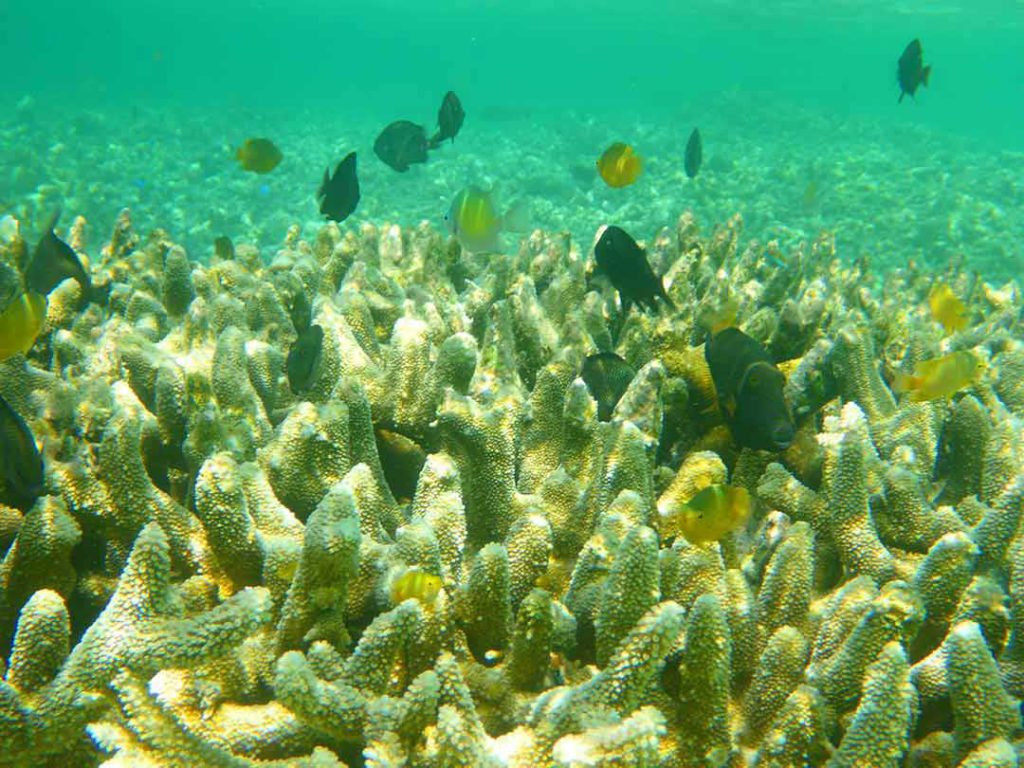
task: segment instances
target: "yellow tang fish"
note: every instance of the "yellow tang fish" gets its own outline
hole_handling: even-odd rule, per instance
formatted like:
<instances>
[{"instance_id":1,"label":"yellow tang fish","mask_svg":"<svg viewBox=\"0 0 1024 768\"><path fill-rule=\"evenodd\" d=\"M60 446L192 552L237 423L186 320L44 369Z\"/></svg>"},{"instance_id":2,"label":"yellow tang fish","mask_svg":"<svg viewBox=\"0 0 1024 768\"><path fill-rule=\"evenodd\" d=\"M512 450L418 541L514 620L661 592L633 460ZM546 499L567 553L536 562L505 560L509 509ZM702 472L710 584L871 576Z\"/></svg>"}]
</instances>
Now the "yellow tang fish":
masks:
<instances>
[{"instance_id":1,"label":"yellow tang fish","mask_svg":"<svg viewBox=\"0 0 1024 768\"><path fill-rule=\"evenodd\" d=\"M975 381L984 366L981 359L970 351L960 350L935 359L919 362L915 367L913 375L897 374L892 388L898 393L909 392L910 399L915 402L926 401L949 397Z\"/></svg>"},{"instance_id":2,"label":"yellow tang fish","mask_svg":"<svg viewBox=\"0 0 1024 768\"><path fill-rule=\"evenodd\" d=\"M425 605L432 605L440 592L443 583L439 576L425 572L415 567L410 569L392 581L390 588L390 596L393 604L397 605L406 600L413 598Z\"/></svg>"},{"instance_id":3,"label":"yellow tang fish","mask_svg":"<svg viewBox=\"0 0 1024 768\"><path fill-rule=\"evenodd\" d=\"M246 140L236 152L236 158L244 170L264 174L273 170L283 158L283 154L271 140L263 138L251 138Z\"/></svg>"},{"instance_id":4,"label":"yellow tang fish","mask_svg":"<svg viewBox=\"0 0 1024 768\"><path fill-rule=\"evenodd\" d=\"M627 186L635 182L642 171L642 160L634 151L631 146L621 142L616 142L607 148L596 163L599 173L604 181L613 188L619 188Z\"/></svg>"},{"instance_id":5,"label":"yellow tang fish","mask_svg":"<svg viewBox=\"0 0 1024 768\"><path fill-rule=\"evenodd\" d=\"M939 282L934 285L929 294L928 301L932 316L937 321L942 324L947 334L964 329L968 325L967 309L964 303L953 292L947 284Z\"/></svg>"},{"instance_id":6,"label":"yellow tang fish","mask_svg":"<svg viewBox=\"0 0 1024 768\"><path fill-rule=\"evenodd\" d=\"M451 232L456 236L463 248L471 252L489 252L499 249L499 235L502 230L517 232L528 228L528 209L523 201L516 201L504 216L499 215L490 193L472 184L458 193L453 200L445 217L446 224Z\"/></svg>"},{"instance_id":7,"label":"yellow tang fish","mask_svg":"<svg viewBox=\"0 0 1024 768\"><path fill-rule=\"evenodd\" d=\"M24 355L33 345L45 321L47 305L45 297L35 292L28 292L16 297L0 314L0 362L20 353Z\"/></svg>"},{"instance_id":8,"label":"yellow tang fish","mask_svg":"<svg viewBox=\"0 0 1024 768\"><path fill-rule=\"evenodd\" d=\"M690 543L699 544L718 540L744 523L749 515L752 504L751 496L745 488L720 484L706 486L685 504L680 505L663 516L661 522L661 532L663 536L683 535Z\"/></svg>"}]
</instances>

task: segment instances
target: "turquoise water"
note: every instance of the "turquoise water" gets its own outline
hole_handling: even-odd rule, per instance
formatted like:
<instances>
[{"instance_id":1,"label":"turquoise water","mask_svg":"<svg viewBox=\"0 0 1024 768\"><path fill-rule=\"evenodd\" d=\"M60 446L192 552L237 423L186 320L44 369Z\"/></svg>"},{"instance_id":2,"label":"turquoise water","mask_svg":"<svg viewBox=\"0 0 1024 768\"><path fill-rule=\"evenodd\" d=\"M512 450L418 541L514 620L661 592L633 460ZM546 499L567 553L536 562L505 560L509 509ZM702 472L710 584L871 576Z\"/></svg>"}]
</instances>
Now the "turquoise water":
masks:
<instances>
[{"instance_id":1,"label":"turquoise water","mask_svg":"<svg viewBox=\"0 0 1024 768\"><path fill-rule=\"evenodd\" d=\"M270 248L292 222L315 224L313 192L324 167L357 148L365 198L350 224L369 219L413 223L427 217L439 224L448 200L467 183L500 184L501 198L528 197L536 226L565 229L588 243L595 227L612 217L646 237L690 207L709 225L739 211L750 235L794 243L824 228L835 230L846 257L873 253L899 264L913 257L937 264L961 255L995 279L1011 275L1021 267L1024 94L1024 7L1015 2L686 3L585 3L501 2L187 2L159 4L7 1L3 11L0 137L8 150L0 160L0 203L32 220L54 204L82 214L104 235L120 207L130 206L142 229L162 225L201 259L218 233L253 239ZM458 92L469 116L457 141L405 175L394 174L369 152L375 134L390 120L408 118L432 126L438 102L448 88ZM616 139L632 143L648 164L640 182L624 190L608 190L586 176L602 149ZM232 147L254 134L271 136L285 152L286 162L266 178L242 173L232 161ZM931 87L897 105L895 59L914 36L934 69ZM692 125L703 128L707 164L698 184L680 178L682 147ZM818 186L812 210L800 203L811 179Z\"/></svg>"}]
</instances>

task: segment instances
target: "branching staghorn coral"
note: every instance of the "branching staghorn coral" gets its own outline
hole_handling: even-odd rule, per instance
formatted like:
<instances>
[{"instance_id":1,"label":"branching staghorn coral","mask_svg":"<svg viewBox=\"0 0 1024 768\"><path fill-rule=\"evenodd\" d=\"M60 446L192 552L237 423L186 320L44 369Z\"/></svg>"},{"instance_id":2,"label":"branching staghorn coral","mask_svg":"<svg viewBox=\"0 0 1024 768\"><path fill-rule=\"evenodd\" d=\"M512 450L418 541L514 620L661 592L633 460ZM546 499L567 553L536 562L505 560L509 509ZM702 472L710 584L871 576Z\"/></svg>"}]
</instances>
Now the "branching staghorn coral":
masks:
<instances>
[{"instance_id":1,"label":"branching staghorn coral","mask_svg":"<svg viewBox=\"0 0 1024 768\"><path fill-rule=\"evenodd\" d=\"M51 329L28 355L3 362L0 392L31 425L46 460L45 494L29 512L0 508L0 633L5 638L0 764L464 766L608 766L1013 765L1022 734L1018 698L1024 695L1024 463L1020 421L1020 313L989 312L992 290L966 295L978 324L947 342L991 360L985 374L948 402L913 403L891 390L891 375L942 349L924 302L931 282L910 270L892 272L875 292L865 265L843 264L828 236L782 256L773 244L742 243L739 217L705 237L689 214L646 244L677 309L625 314L612 286L588 279L593 255L564 236L535 232L510 253L470 259L429 227L323 227L309 243L295 226L269 264L252 245L238 244L235 259L197 264L163 232L139 239L126 212L90 269L112 285L109 304L79 312L72 296L56 303ZM765 343L788 376L786 392L800 427L792 448L776 455L739 448L723 423L703 354L704 318L734 301L741 329ZM753 494L749 520L716 542L692 543L666 522L707 485L740 484ZM286 309L304 291L326 336L312 389L298 399L288 388L283 362L295 337ZM606 422L580 375L582 359L598 350L619 352L638 373ZM399 492L391 484L408 465L417 468Z\"/></svg>"}]
</instances>

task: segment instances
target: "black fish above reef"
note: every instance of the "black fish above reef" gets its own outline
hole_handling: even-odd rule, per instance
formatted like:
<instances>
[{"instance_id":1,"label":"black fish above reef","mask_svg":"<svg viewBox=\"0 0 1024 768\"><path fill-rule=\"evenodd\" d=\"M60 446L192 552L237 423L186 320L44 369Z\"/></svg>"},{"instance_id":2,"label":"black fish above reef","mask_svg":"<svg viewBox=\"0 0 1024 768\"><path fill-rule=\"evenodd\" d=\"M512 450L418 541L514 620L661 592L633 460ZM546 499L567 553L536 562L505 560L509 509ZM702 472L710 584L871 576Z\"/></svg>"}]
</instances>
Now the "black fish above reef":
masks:
<instances>
[{"instance_id":1,"label":"black fish above reef","mask_svg":"<svg viewBox=\"0 0 1024 768\"><path fill-rule=\"evenodd\" d=\"M217 257L223 260L230 260L234 259L235 253L233 243L230 237L224 236L219 236L214 241L214 252Z\"/></svg>"},{"instance_id":2,"label":"black fish above reef","mask_svg":"<svg viewBox=\"0 0 1024 768\"><path fill-rule=\"evenodd\" d=\"M296 333L301 334L305 332L310 327L312 318L312 309L304 290L299 290L294 295L289 312L290 318Z\"/></svg>"},{"instance_id":3,"label":"black fish above reef","mask_svg":"<svg viewBox=\"0 0 1024 768\"><path fill-rule=\"evenodd\" d=\"M734 327L730 327L708 336L705 346L705 357L709 366L721 410L735 440L742 446L761 450L780 451L786 449L793 441L795 428L791 413L783 394L785 377L772 361L770 355L761 343Z\"/></svg>"},{"instance_id":4,"label":"black fish above reef","mask_svg":"<svg viewBox=\"0 0 1024 768\"><path fill-rule=\"evenodd\" d=\"M415 492L421 470L426 460L427 454L417 442L399 433L380 427L375 427L374 431L376 445L385 479L393 495L399 500L411 499Z\"/></svg>"},{"instance_id":5,"label":"black fish above reef","mask_svg":"<svg viewBox=\"0 0 1024 768\"><path fill-rule=\"evenodd\" d=\"M923 53L921 44L919 39L914 39L906 47L898 61L897 78L901 91L898 101L902 102L904 96L908 94L913 97L917 89L921 85L928 86L932 67L923 65Z\"/></svg>"},{"instance_id":6,"label":"black fish above reef","mask_svg":"<svg viewBox=\"0 0 1024 768\"><path fill-rule=\"evenodd\" d=\"M406 120L400 120L387 125L374 142L374 151L380 160L398 172L404 172L413 164L427 162L428 141L424 127Z\"/></svg>"},{"instance_id":7,"label":"black fish above reef","mask_svg":"<svg viewBox=\"0 0 1024 768\"><path fill-rule=\"evenodd\" d=\"M589 356L584 360L580 375L598 406L598 418L602 421L609 421L616 405L628 388L635 375L634 369L620 356L612 352L600 352Z\"/></svg>"},{"instance_id":8,"label":"black fish above reef","mask_svg":"<svg viewBox=\"0 0 1024 768\"><path fill-rule=\"evenodd\" d=\"M332 177L329 172L329 168L325 170L322 183L317 193L320 203L319 210L327 219L337 222L345 220L357 207L360 197L359 185L356 170L356 152L352 151L337 166Z\"/></svg>"},{"instance_id":9,"label":"black fish above reef","mask_svg":"<svg viewBox=\"0 0 1024 768\"><path fill-rule=\"evenodd\" d=\"M444 141L450 138L453 142L465 119L465 113L458 97L453 91L447 91L438 113L438 130L430 140L429 145L430 150L436 148Z\"/></svg>"},{"instance_id":10,"label":"black fish above reef","mask_svg":"<svg viewBox=\"0 0 1024 768\"><path fill-rule=\"evenodd\" d=\"M672 309L674 305L665 292L661 279L652 270L644 251L628 233L616 226L611 225L606 227L595 247L595 254L597 266L610 280L620 295L624 311L628 310L629 304L633 302L656 309L655 299L659 297Z\"/></svg>"},{"instance_id":11,"label":"black fish above reef","mask_svg":"<svg viewBox=\"0 0 1024 768\"><path fill-rule=\"evenodd\" d=\"M1 396L0 398L0 502L25 512L30 509L43 490L43 461L35 442L34 436L25 422Z\"/></svg>"},{"instance_id":12,"label":"black fish above reef","mask_svg":"<svg viewBox=\"0 0 1024 768\"><path fill-rule=\"evenodd\" d=\"M286 360L286 372L290 388L293 394L299 395L307 391L311 386L318 372L322 356L324 332L320 325L312 325L301 333L291 347Z\"/></svg>"},{"instance_id":13,"label":"black fish above reef","mask_svg":"<svg viewBox=\"0 0 1024 768\"><path fill-rule=\"evenodd\" d=\"M56 236L53 230L60 216L59 209L53 216L35 250L25 275L25 279L30 290L46 296L58 285L66 279L73 278L78 282L86 299L92 296L92 283L77 254L68 244Z\"/></svg>"},{"instance_id":14,"label":"black fish above reef","mask_svg":"<svg viewBox=\"0 0 1024 768\"><path fill-rule=\"evenodd\" d=\"M698 128L695 127L690 135L685 149L684 168L687 176L692 179L698 174L702 163L702 139Z\"/></svg>"}]
</instances>

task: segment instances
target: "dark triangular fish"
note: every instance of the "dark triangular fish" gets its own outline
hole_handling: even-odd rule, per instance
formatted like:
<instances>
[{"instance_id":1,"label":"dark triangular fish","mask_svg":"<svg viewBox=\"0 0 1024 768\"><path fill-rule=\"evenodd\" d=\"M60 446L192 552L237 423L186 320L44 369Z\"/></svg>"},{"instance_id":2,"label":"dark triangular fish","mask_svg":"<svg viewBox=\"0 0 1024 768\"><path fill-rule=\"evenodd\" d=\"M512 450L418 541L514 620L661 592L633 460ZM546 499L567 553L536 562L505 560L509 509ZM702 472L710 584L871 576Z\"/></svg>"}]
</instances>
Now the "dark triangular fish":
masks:
<instances>
[{"instance_id":1,"label":"dark triangular fish","mask_svg":"<svg viewBox=\"0 0 1024 768\"><path fill-rule=\"evenodd\" d=\"M580 375L598 406L598 418L602 421L608 421L622 396L635 376L635 371L623 358L612 352L601 352L588 356L584 361Z\"/></svg>"},{"instance_id":2,"label":"dark triangular fish","mask_svg":"<svg viewBox=\"0 0 1024 768\"><path fill-rule=\"evenodd\" d=\"M449 139L453 141L461 128L465 118L465 114L458 96L452 91L448 91L444 98L438 114L438 130L430 140L429 147L433 149L439 146L444 141Z\"/></svg>"},{"instance_id":3,"label":"dark triangular fish","mask_svg":"<svg viewBox=\"0 0 1024 768\"><path fill-rule=\"evenodd\" d=\"M290 310L290 318L296 333L301 335L310 327L312 316L312 309L304 291L300 290L295 293L293 298Z\"/></svg>"},{"instance_id":4,"label":"dark triangular fish","mask_svg":"<svg viewBox=\"0 0 1024 768\"><path fill-rule=\"evenodd\" d=\"M399 120L388 125L378 136L374 145L374 153L388 166L399 172L404 172L413 164L426 162L428 145L425 129L420 125L404 120Z\"/></svg>"},{"instance_id":5,"label":"dark triangular fish","mask_svg":"<svg viewBox=\"0 0 1024 768\"><path fill-rule=\"evenodd\" d=\"M319 210L327 219L340 222L346 219L357 207L360 197L359 185L356 170L356 152L352 151L337 166L332 177L329 172L329 168L325 170L323 181L317 193L320 203Z\"/></svg>"},{"instance_id":6,"label":"dark triangular fish","mask_svg":"<svg viewBox=\"0 0 1024 768\"><path fill-rule=\"evenodd\" d=\"M686 146L685 153L684 168L688 177L692 179L698 174L702 163L702 139L698 128L695 127L691 133Z\"/></svg>"},{"instance_id":7,"label":"dark triangular fish","mask_svg":"<svg viewBox=\"0 0 1024 768\"><path fill-rule=\"evenodd\" d=\"M653 272L645 253L630 235L617 226L611 225L606 228L595 247L595 254L597 266L610 280L620 295L625 311L632 302L656 309L655 299L659 297L672 309L674 305L665 292L661 279Z\"/></svg>"},{"instance_id":8,"label":"dark triangular fish","mask_svg":"<svg viewBox=\"0 0 1024 768\"><path fill-rule=\"evenodd\" d=\"M394 497L400 500L411 499L415 492L419 476L426 459L427 454L417 442L401 434L382 427L375 427L374 432L378 455L386 482Z\"/></svg>"},{"instance_id":9,"label":"dark triangular fish","mask_svg":"<svg viewBox=\"0 0 1024 768\"><path fill-rule=\"evenodd\" d=\"M305 392L309 389L316 378L322 356L324 333L320 325L310 325L291 346L286 361L286 373L292 393L298 395Z\"/></svg>"},{"instance_id":10,"label":"dark triangular fish","mask_svg":"<svg viewBox=\"0 0 1024 768\"><path fill-rule=\"evenodd\" d=\"M230 237L226 236L219 236L214 241L214 252L217 257L223 260L230 260L234 259L235 253L233 243Z\"/></svg>"},{"instance_id":11,"label":"dark triangular fish","mask_svg":"<svg viewBox=\"0 0 1024 768\"><path fill-rule=\"evenodd\" d=\"M35 442L34 436L25 422L1 396L0 398L0 502L25 512L29 510L43 491L43 461Z\"/></svg>"},{"instance_id":12,"label":"dark triangular fish","mask_svg":"<svg viewBox=\"0 0 1024 768\"><path fill-rule=\"evenodd\" d=\"M705 346L705 357L710 369L721 411L736 441L742 446L760 450L779 451L786 449L793 440L795 429L791 413L783 394L785 377L774 364L764 346L735 327L730 327L708 336Z\"/></svg>"},{"instance_id":13,"label":"dark triangular fish","mask_svg":"<svg viewBox=\"0 0 1024 768\"><path fill-rule=\"evenodd\" d=\"M31 290L46 296L58 285L66 279L73 278L80 284L84 298L88 300L93 292L90 278L74 250L65 242L56 236L53 230L60 216L59 209L53 216L44 234L37 245L25 275L26 283Z\"/></svg>"},{"instance_id":14,"label":"dark triangular fish","mask_svg":"<svg viewBox=\"0 0 1024 768\"><path fill-rule=\"evenodd\" d=\"M919 39L914 39L906 47L898 61L897 76L898 82L901 92L898 101L902 102L904 96L908 94L913 97L917 89L921 85L928 86L932 66L924 66L922 46Z\"/></svg>"}]
</instances>

